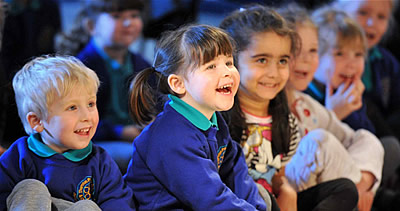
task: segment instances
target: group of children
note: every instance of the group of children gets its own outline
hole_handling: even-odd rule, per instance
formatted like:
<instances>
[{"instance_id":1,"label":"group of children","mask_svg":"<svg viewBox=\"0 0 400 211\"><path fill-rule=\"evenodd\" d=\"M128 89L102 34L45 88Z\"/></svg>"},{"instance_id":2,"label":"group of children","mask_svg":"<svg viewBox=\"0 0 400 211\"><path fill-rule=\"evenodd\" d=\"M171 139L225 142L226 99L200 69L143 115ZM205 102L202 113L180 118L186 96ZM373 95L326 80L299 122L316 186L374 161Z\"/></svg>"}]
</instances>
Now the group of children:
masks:
<instances>
[{"instance_id":1,"label":"group of children","mask_svg":"<svg viewBox=\"0 0 400 211\"><path fill-rule=\"evenodd\" d=\"M383 181L384 155L388 151L374 133L365 109L363 90L377 91L373 76L369 75L369 85L362 81L365 61L369 49L375 49L382 35L371 29L372 23L385 17L387 22L394 7L392 0L381 1L388 9L384 11L371 5L375 1L365 0L347 13L331 7L319 8L311 14L297 5L290 5L277 9L259 5L253 5L233 12L223 19L219 27L195 24L164 33L158 41L152 66L129 67L130 60L136 57L127 51L127 45L135 39L115 42L117 31L134 23L137 13L136 9L115 8L96 14L97 23L88 23L94 37L80 55L83 62L72 56L41 56L27 63L14 77L13 84L20 118L29 137L18 139L0 158L0 209L51 210L55 207L60 210L286 210L371 210L375 196ZM137 129L145 126L130 147L132 151L130 163L124 176L106 151L91 141L105 115L117 122L120 112L110 105L118 102L126 100ZM133 72L138 72L130 83L128 96L123 96L123 86ZM115 24L113 33L102 30L102 21ZM108 61L104 64L89 60L94 55ZM355 125L340 121L354 115ZM380 74L374 65L369 65L370 74ZM115 94L101 90L103 83ZM399 70L393 68L390 73L394 77ZM387 209L394 209L394 204L386 203ZM164 107L158 112L162 99ZM366 18L368 23L363 25L362 18Z\"/></svg>"}]
</instances>

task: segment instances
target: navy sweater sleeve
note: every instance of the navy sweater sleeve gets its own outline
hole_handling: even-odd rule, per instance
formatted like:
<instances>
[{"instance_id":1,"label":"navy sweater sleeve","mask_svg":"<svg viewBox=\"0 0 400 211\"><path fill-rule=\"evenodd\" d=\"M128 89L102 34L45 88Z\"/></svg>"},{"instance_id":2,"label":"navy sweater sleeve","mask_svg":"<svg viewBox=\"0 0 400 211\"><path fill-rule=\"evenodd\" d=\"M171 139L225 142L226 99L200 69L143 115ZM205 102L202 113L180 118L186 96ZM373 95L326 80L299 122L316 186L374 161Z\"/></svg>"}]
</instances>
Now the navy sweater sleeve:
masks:
<instances>
[{"instance_id":1,"label":"navy sweater sleeve","mask_svg":"<svg viewBox=\"0 0 400 211\"><path fill-rule=\"evenodd\" d=\"M20 151L24 152L23 142L26 141L26 136L16 141L0 158L0 211L7 210L6 205L6 200L9 195L17 183L23 180L25 175L29 175L31 171L30 169L34 164L28 160L24 159L23 156L20 156Z\"/></svg>"},{"instance_id":2,"label":"navy sweater sleeve","mask_svg":"<svg viewBox=\"0 0 400 211\"><path fill-rule=\"evenodd\" d=\"M228 148L222 166L221 164L220 173L221 177L226 185L236 194L239 198L244 199L251 204L256 207L257 210L267 210L265 203L258 193L258 189L253 179L249 175L247 166L241 148L238 143L232 141Z\"/></svg>"},{"instance_id":3,"label":"navy sweater sleeve","mask_svg":"<svg viewBox=\"0 0 400 211\"><path fill-rule=\"evenodd\" d=\"M123 211L128 210L134 210L135 208L133 198L132 191L126 184L117 165L113 159L100 147L96 146L97 150L99 151L98 155L100 172L100 184L98 194L97 203L102 210L108 210L113 211L119 210Z\"/></svg>"}]
</instances>

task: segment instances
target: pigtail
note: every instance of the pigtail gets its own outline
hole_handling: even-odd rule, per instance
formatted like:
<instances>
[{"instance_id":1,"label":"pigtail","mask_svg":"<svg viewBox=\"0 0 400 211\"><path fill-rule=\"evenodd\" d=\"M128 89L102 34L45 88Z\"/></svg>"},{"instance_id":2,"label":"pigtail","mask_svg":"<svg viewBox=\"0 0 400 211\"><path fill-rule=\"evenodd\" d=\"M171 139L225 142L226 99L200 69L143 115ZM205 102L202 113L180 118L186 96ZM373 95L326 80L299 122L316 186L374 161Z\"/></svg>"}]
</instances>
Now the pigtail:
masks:
<instances>
[{"instance_id":1,"label":"pigtail","mask_svg":"<svg viewBox=\"0 0 400 211\"><path fill-rule=\"evenodd\" d=\"M129 93L130 100L129 101L130 114L135 122L140 125L145 125L151 122L156 114L156 93L150 83L150 77L157 71L152 67L143 70L138 73L135 77L131 83Z\"/></svg>"}]
</instances>

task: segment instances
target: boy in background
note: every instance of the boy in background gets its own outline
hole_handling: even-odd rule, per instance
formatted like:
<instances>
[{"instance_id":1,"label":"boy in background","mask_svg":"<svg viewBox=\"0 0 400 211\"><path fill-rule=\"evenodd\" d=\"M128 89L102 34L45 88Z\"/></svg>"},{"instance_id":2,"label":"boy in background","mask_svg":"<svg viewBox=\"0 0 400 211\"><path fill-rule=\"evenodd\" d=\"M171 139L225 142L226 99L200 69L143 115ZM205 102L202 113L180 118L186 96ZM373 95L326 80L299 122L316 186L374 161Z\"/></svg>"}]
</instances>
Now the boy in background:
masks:
<instances>
[{"instance_id":1,"label":"boy in background","mask_svg":"<svg viewBox=\"0 0 400 211\"><path fill-rule=\"evenodd\" d=\"M94 136L93 140L107 150L115 160L123 173L125 172L132 154L131 147L131 143L136 136L140 133L140 129L132 120L129 114L128 105L128 99L129 81L138 72L150 66L141 56L129 51L129 46L140 36L143 26L141 15L144 5L141 0L101 0L97 1L91 1L86 8L86 12L88 15L86 22L88 31L90 32L91 38L89 42L77 56L84 64L95 71L99 77L101 84L98 94L98 106L100 119L98 132Z\"/></svg>"}]
</instances>

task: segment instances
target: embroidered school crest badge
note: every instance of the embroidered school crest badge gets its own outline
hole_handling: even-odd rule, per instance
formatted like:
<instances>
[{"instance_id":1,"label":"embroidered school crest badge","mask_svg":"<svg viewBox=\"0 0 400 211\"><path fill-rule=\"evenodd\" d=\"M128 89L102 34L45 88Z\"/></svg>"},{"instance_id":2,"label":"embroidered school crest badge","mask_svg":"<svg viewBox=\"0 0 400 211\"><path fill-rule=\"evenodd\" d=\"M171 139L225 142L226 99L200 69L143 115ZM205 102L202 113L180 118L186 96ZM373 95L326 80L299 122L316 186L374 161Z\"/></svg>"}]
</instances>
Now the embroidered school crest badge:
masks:
<instances>
[{"instance_id":1,"label":"embroidered school crest badge","mask_svg":"<svg viewBox=\"0 0 400 211\"><path fill-rule=\"evenodd\" d=\"M223 145L225 146L220 146L218 150L217 156L217 160L218 170L222 164L224 157L224 155L226 151L227 145Z\"/></svg>"},{"instance_id":2,"label":"embroidered school crest badge","mask_svg":"<svg viewBox=\"0 0 400 211\"><path fill-rule=\"evenodd\" d=\"M93 199L95 191L94 188L94 179L91 177L93 176L87 176L78 184L76 193L74 193L74 198L75 196L76 201L83 200L95 200Z\"/></svg>"}]
</instances>

